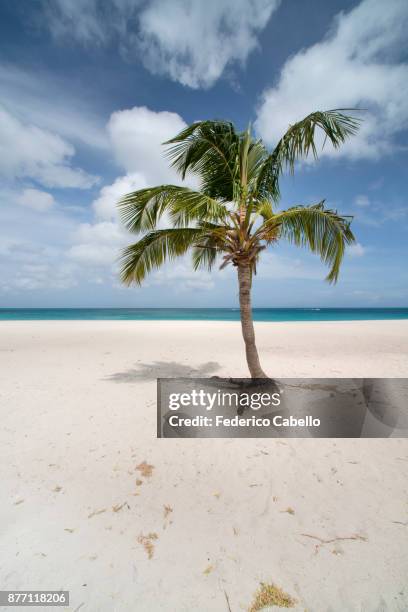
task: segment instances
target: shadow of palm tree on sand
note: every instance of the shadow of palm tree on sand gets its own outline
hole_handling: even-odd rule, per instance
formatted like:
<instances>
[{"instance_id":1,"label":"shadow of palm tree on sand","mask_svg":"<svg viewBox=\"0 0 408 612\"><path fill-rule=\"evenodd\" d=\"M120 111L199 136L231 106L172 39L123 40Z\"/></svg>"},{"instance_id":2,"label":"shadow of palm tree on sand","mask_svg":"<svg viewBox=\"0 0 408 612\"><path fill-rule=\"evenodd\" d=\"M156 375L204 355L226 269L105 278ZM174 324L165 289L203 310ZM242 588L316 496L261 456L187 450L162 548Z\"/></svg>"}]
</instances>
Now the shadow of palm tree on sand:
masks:
<instances>
[{"instance_id":1,"label":"shadow of palm tree on sand","mask_svg":"<svg viewBox=\"0 0 408 612\"><path fill-rule=\"evenodd\" d=\"M212 376L221 367L219 363L215 362L211 362L204 363L196 367L175 362L156 361L151 363L140 363L134 368L121 372L114 373L104 378L104 380L120 383L130 383L140 381L146 381L155 380L158 378L181 378L185 377L204 378Z\"/></svg>"}]
</instances>

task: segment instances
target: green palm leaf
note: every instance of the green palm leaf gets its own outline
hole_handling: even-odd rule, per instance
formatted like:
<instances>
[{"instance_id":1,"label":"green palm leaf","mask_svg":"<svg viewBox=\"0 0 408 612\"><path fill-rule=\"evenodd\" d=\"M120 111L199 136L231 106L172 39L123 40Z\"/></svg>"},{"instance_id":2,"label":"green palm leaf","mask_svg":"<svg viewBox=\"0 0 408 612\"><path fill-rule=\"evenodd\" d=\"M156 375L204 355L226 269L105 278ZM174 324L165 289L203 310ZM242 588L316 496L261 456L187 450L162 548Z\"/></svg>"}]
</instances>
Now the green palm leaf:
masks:
<instances>
[{"instance_id":1,"label":"green palm leaf","mask_svg":"<svg viewBox=\"0 0 408 612\"><path fill-rule=\"evenodd\" d=\"M171 145L167 151L167 155L171 161L174 168L185 178L187 172L191 172L199 176L201 181L200 191L207 195L225 202L234 200L239 179L237 161L239 157L240 139L232 123L224 121L204 121L192 124L175 137L163 144Z\"/></svg>"},{"instance_id":2,"label":"green palm leaf","mask_svg":"<svg viewBox=\"0 0 408 612\"><path fill-rule=\"evenodd\" d=\"M284 238L300 247L307 247L313 252L319 254L323 262L331 267L326 279L330 282L336 282L338 277L346 246L352 244L355 239L350 227L351 218L343 217L337 214L337 211L324 208L324 200L318 204L307 206L295 206L273 216L262 225L257 231L258 235L266 240L273 236L277 238Z\"/></svg>"},{"instance_id":3,"label":"green palm leaf","mask_svg":"<svg viewBox=\"0 0 408 612\"><path fill-rule=\"evenodd\" d=\"M340 111L345 109L336 109L334 110L313 112L302 120L289 127L289 128L275 148L270 158L272 165L276 167L280 172L284 166L288 166L293 173L295 162L300 159L306 157L312 152L313 156L317 158L317 149L315 141L316 133L316 129L320 129L324 135L324 144L328 139L336 150L350 136L357 132L359 125L359 120L354 117L349 116Z\"/></svg>"},{"instance_id":4,"label":"green palm leaf","mask_svg":"<svg viewBox=\"0 0 408 612\"><path fill-rule=\"evenodd\" d=\"M262 198L268 198L275 202L280 199L279 177L286 167L293 173L296 161L308 156L311 151L316 159L318 155L316 144L316 130L321 130L324 135L324 144L328 139L336 150L349 136L356 133L360 124L357 118L346 115L340 111L345 109L337 109L339 110L319 111L312 113L290 127L278 143L273 151L266 157L259 170L257 181L257 190Z\"/></svg>"},{"instance_id":5,"label":"green palm leaf","mask_svg":"<svg viewBox=\"0 0 408 612\"><path fill-rule=\"evenodd\" d=\"M198 244L194 247L192 257L194 270L201 268L206 269L210 271L215 263L218 255L224 252L229 248L230 244L229 234L231 230L230 226L226 225L220 225L208 222L203 222L198 225L203 232Z\"/></svg>"},{"instance_id":6,"label":"green palm leaf","mask_svg":"<svg viewBox=\"0 0 408 612\"><path fill-rule=\"evenodd\" d=\"M157 187L144 189L130 193L123 197L118 205L121 219L126 228L133 233L138 233L154 229L163 215L167 210L174 225L179 226L186 226L192 221L205 219L212 220L225 219L229 214L228 209L220 202L204 194L185 187L173 185L162 185Z\"/></svg>"},{"instance_id":7,"label":"green palm leaf","mask_svg":"<svg viewBox=\"0 0 408 612\"><path fill-rule=\"evenodd\" d=\"M129 285L133 282L140 285L148 273L155 268L159 268L164 262L175 258L185 254L204 234L203 230L198 228L173 228L167 229L151 231L136 243L129 246L123 250L121 257L121 279L125 284Z\"/></svg>"}]
</instances>

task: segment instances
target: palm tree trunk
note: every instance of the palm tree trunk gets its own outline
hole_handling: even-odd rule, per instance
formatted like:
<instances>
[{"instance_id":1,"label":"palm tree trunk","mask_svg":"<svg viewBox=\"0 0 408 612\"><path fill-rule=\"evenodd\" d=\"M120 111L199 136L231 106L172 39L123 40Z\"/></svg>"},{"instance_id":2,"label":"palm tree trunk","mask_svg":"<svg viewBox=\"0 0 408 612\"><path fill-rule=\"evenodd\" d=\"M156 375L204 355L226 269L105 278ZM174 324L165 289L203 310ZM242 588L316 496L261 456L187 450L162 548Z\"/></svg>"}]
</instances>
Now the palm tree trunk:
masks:
<instances>
[{"instance_id":1,"label":"palm tree trunk","mask_svg":"<svg viewBox=\"0 0 408 612\"><path fill-rule=\"evenodd\" d=\"M247 364L252 378L268 378L262 369L260 363L258 353L255 342L255 335L252 316L251 297L252 274L249 265L238 265L239 298L240 302L240 310L242 333L245 343Z\"/></svg>"}]
</instances>

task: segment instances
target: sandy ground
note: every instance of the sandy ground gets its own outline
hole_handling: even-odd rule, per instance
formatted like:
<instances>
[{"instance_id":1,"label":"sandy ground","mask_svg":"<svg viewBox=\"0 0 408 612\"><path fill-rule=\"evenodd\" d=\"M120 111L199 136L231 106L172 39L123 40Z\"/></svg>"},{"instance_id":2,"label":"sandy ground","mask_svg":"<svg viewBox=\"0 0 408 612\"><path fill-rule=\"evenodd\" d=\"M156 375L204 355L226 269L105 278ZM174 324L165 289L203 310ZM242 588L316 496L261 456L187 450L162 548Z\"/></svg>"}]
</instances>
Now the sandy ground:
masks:
<instances>
[{"instance_id":1,"label":"sandy ground","mask_svg":"<svg viewBox=\"0 0 408 612\"><path fill-rule=\"evenodd\" d=\"M166 376L247 375L238 323L156 322L2 322L0 326L1 490L0 583L2 589L70 589L72 611L221 612L248 610L260 581L274 582L299 601L295 609L313 612L408 611L408 439L336 440L156 440L156 378ZM257 336L264 367L271 376L405 377L408 373L408 321L381 322L257 324ZM154 467L150 476L143 476L136 467L145 461Z\"/></svg>"}]
</instances>

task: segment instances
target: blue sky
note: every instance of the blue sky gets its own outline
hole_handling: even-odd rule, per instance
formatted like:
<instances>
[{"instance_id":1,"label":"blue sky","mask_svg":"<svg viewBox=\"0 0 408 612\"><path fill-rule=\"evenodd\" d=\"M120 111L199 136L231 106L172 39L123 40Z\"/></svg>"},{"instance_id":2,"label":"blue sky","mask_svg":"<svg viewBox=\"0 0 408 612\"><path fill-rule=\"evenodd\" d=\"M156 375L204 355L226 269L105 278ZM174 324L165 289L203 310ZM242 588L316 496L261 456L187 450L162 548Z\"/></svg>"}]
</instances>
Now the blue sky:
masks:
<instances>
[{"instance_id":1,"label":"blue sky","mask_svg":"<svg viewBox=\"0 0 408 612\"><path fill-rule=\"evenodd\" d=\"M241 130L250 122L268 146L272 146L289 125L314 110L342 107L365 108L362 130L337 153L326 146L317 163L302 162L294 177L283 178L281 207L325 201L343 214L354 214L353 228L358 243L347 253L339 283L334 287L324 282L326 271L316 257L282 243L265 253L254 286L254 306L408 306L406 168L407 164L408 90L407 46L408 6L405 0L326 1L280 0L150 0L19 0L2 0L0 12L0 307L63 307L236 306L238 297L234 270L194 273L187 257L154 273L142 288L125 288L119 284L116 260L121 247L131 241L116 218L115 204L124 192L155 184L180 181L163 159L161 143L193 120L212 118L232 119Z\"/></svg>"}]
</instances>

